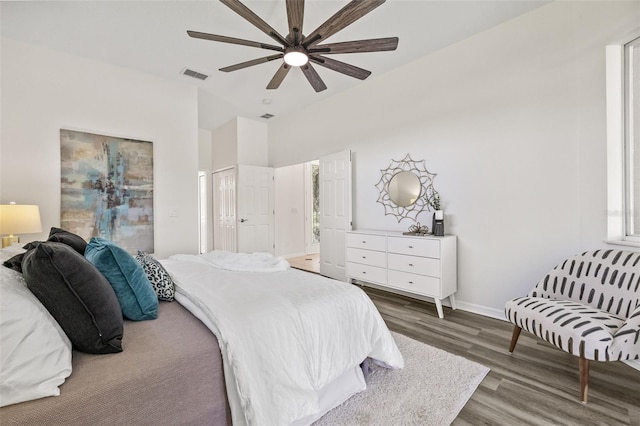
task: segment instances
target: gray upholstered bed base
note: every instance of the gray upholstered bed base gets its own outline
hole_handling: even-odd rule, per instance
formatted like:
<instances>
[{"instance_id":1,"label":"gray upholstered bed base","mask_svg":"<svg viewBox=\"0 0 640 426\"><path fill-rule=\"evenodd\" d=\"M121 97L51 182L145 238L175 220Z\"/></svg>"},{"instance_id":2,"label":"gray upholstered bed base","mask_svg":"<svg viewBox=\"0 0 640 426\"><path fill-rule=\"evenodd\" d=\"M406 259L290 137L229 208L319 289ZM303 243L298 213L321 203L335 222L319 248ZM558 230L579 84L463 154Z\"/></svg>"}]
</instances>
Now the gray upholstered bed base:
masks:
<instances>
[{"instance_id":1,"label":"gray upholstered bed base","mask_svg":"<svg viewBox=\"0 0 640 426\"><path fill-rule=\"evenodd\" d=\"M125 321L123 345L123 353L104 355L90 355L73 351L73 373L61 387L61 395L8 406L0 409L0 422L3 426L19 424L24 425L175 425L179 424L202 425L231 425L231 419L225 389L221 355L216 337L196 318L176 302L161 302L158 319L150 321L137 322Z\"/></svg>"}]
</instances>

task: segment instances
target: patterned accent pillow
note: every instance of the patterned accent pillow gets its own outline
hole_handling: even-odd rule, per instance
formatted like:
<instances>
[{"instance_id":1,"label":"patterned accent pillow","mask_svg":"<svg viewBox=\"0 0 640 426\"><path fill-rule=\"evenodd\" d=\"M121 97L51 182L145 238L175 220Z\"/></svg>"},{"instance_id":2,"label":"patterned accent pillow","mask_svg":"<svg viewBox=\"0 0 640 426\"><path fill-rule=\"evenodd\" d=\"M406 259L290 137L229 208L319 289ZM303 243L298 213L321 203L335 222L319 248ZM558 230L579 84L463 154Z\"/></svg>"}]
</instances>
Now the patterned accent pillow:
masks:
<instances>
[{"instance_id":1,"label":"patterned accent pillow","mask_svg":"<svg viewBox=\"0 0 640 426\"><path fill-rule=\"evenodd\" d=\"M153 287L157 295L159 300L168 301L173 301L175 293L175 285L169 274L161 264L154 258L139 250L137 255L135 258L142 267Z\"/></svg>"}]
</instances>

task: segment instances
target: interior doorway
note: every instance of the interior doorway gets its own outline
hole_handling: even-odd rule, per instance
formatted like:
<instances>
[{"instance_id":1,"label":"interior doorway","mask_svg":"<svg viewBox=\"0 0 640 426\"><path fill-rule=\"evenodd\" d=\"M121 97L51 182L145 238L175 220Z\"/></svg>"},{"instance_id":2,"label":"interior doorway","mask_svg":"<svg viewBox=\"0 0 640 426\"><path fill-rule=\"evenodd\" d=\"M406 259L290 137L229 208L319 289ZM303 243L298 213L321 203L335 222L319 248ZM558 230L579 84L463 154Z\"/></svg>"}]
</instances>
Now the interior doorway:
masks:
<instances>
[{"instance_id":1,"label":"interior doorway","mask_svg":"<svg viewBox=\"0 0 640 426\"><path fill-rule=\"evenodd\" d=\"M310 254L303 256L291 257L286 259L289 263L291 267L313 273L320 274L320 256L319 252L314 254Z\"/></svg>"},{"instance_id":2,"label":"interior doorway","mask_svg":"<svg viewBox=\"0 0 640 426\"><path fill-rule=\"evenodd\" d=\"M286 258L296 268L315 271L318 263L321 274L342 281L346 280L345 269L345 232L351 229L351 154L349 150L325 156L318 160L276 169L276 253Z\"/></svg>"},{"instance_id":3,"label":"interior doorway","mask_svg":"<svg viewBox=\"0 0 640 426\"><path fill-rule=\"evenodd\" d=\"M320 208L320 191L319 168L319 161L316 160L305 163L305 255L318 254L320 251L320 217L321 213Z\"/></svg>"},{"instance_id":4,"label":"interior doorway","mask_svg":"<svg viewBox=\"0 0 640 426\"><path fill-rule=\"evenodd\" d=\"M291 267L313 273L320 274L320 218L321 214L320 207L320 185L319 160L304 163L303 169L304 203L304 255L295 255L286 258Z\"/></svg>"}]
</instances>

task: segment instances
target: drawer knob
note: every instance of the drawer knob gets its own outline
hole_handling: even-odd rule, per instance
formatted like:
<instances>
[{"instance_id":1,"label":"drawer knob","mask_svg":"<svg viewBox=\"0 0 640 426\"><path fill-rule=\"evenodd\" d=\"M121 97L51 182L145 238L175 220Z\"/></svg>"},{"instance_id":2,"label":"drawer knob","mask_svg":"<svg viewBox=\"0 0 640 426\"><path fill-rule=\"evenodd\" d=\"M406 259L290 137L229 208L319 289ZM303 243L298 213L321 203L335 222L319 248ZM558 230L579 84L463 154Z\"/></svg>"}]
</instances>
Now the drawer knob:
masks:
<instances>
[{"instance_id":1,"label":"drawer knob","mask_svg":"<svg viewBox=\"0 0 640 426\"><path fill-rule=\"evenodd\" d=\"M364 274L366 274L366 271L361 272Z\"/></svg>"},{"instance_id":2,"label":"drawer knob","mask_svg":"<svg viewBox=\"0 0 640 426\"><path fill-rule=\"evenodd\" d=\"M366 241L364 240L361 242L364 244L366 244Z\"/></svg>"},{"instance_id":3,"label":"drawer knob","mask_svg":"<svg viewBox=\"0 0 640 426\"><path fill-rule=\"evenodd\" d=\"M413 246L409 245L409 248L412 249L413 249Z\"/></svg>"},{"instance_id":4,"label":"drawer knob","mask_svg":"<svg viewBox=\"0 0 640 426\"><path fill-rule=\"evenodd\" d=\"M409 263L409 266L411 267L415 266L411 263Z\"/></svg>"},{"instance_id":5,"label":"drawer knob","mask_svg":"<svg viewBox=\"0 0 640 426\"><path fill-rule=\"evenodd\" d=\"M362 256L363 259L366 259L366 256Z\"/></svg>"},{"instance_id":6,"label":"drawer knob","mask_svg":"<svg viewBox=\"0 0 640 426\"><path fill-rule=\"evenodd\" d=\"M413 281L410 281L407 283L412 284L413 284Z\"/></svg>"}]
</instances>

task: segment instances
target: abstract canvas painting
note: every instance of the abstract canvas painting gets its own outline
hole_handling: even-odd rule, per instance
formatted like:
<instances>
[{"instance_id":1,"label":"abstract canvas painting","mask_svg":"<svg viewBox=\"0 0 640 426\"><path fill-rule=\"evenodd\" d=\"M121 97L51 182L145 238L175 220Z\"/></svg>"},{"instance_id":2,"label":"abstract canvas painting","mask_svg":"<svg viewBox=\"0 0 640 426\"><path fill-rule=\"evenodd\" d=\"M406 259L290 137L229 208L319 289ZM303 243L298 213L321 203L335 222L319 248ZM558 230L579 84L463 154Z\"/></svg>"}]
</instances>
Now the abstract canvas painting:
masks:
<instances>
[{"instance_id":1,"label":"abstract canvas painting","mask_svg":"<svg viewBox=\"0 0 640 426\"><path fill-rule=\"evenodd\" d=\"M127 139L69 130L60 129L61 151L61 227L86 239L93 237L102 237L114 242L131 253L141 250L150 253L154 251L153 176L153 142Z\"/></svg>"}]
</instances>

